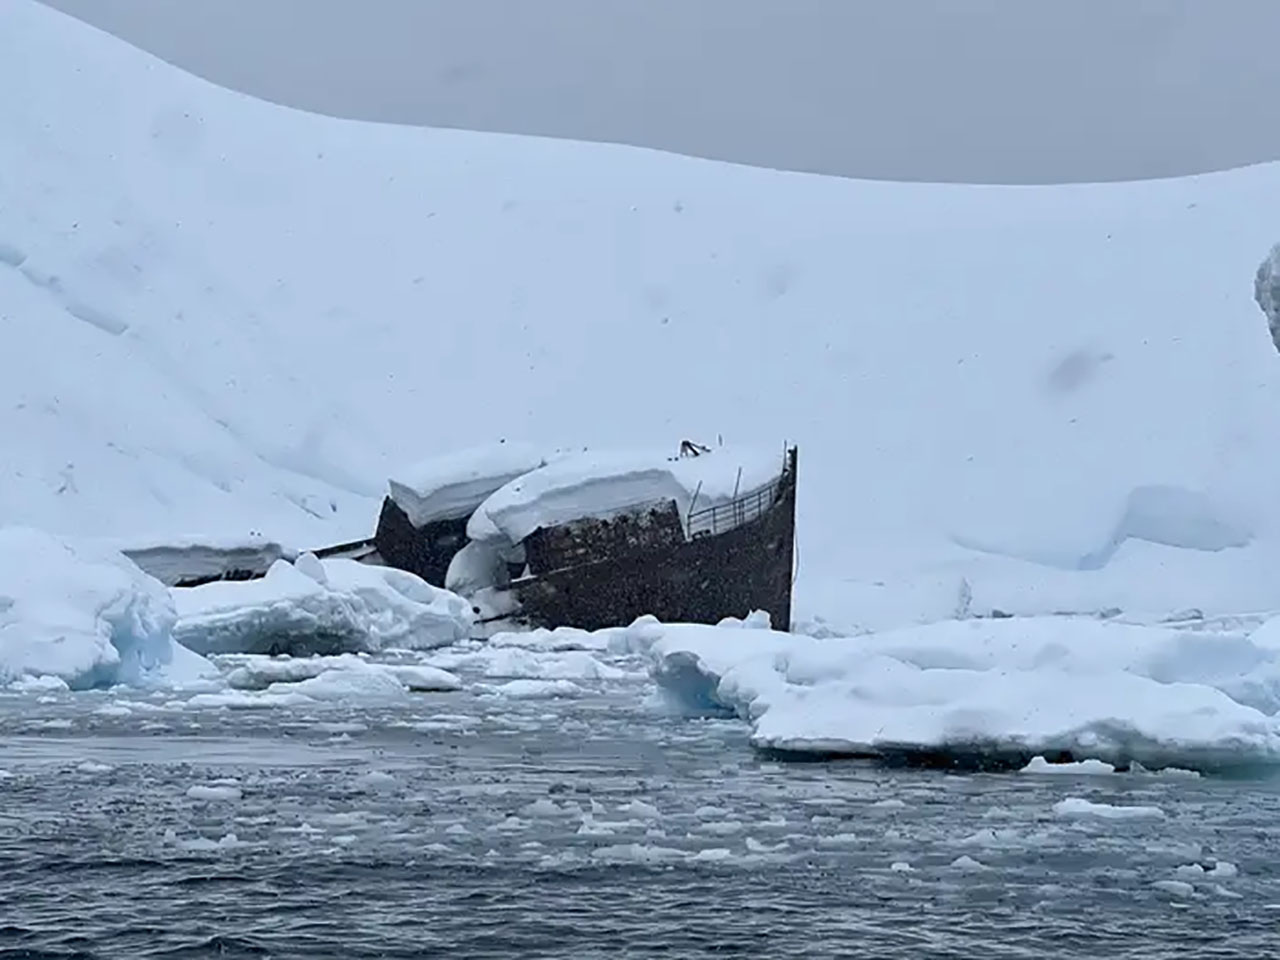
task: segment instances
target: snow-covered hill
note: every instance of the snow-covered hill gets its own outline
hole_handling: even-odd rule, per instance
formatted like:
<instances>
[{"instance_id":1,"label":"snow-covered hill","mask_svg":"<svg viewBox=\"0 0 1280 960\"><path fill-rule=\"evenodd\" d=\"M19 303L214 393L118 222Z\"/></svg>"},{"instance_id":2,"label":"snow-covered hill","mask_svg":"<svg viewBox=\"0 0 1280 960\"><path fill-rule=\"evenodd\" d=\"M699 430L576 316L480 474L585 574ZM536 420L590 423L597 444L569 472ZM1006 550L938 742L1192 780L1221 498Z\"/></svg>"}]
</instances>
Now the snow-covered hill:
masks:
<instances>
[{"instance_id":1,"label":"snow-covered hill","mask_svg":"<svg viewBox=\"0 0 1280 960\"><path fill-rule=\"evenodd\" d=\"M423 456L506 436L542 444L676 444L683 438L801 445L799 611L823 612L841 626L886 624L998 607L1008 611L1280 608L1280 364L1252 295L1253 270L1277 236L1280 166L1140 185L1010 188L871 184L742 168L624 148L362 124L292 112L216 88L29 0L0 9L0 501L0 522L140 540L168 535L273 536L304 546L370 533L386 476Z\"/></svg>"}]
</instances>

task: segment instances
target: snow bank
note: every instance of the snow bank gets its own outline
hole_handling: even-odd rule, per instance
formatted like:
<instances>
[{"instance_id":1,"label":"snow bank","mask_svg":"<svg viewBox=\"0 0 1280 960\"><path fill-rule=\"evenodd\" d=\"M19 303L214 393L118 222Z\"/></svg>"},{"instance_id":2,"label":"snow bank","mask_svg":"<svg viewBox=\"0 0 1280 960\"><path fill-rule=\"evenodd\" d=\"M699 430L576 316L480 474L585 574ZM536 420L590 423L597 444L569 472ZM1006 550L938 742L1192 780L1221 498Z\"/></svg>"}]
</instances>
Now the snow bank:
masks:
<instances>
[{"instance_id":1,"label":"snow bank","mask_svg":"<svg viewBox=\"0 0 1280 960\"><path fill-rule=\"evenodd\" d=\"M783 463L781 451L719 448L697 457L673 457L661 451L589 451L559 458L502 486L481 504L467 529L472 541L492 538L496 529L511 543L518 543L539 527L554 526L585 517L607 518L645 506L675 501L682 519L692 510L719 505L767 485L781 474Z\"/></svg>"},{"instance_id":2,"label":"snow bank","mask_svg":"<svg viewBox=\"0 0 1280 960\"><path fill-rule=\"evenodd\" d=\"M484 499L508 482L543 465L545 461L540 452L531 445L503 441L489 446L472 447L424 460L405 469L392 478L389 484L391 497L406 514L413 525L419 527L436 520L468 517Z\"/></svg>"},{"instance_id":3,"label":"snow bank","mask_svg":"<svg viewBox=\"0 0 1280 960\"><path fill-rule=\"evenodd\" d=\"M119 542L120 550L147 573L170 587L181 581L218 577L233 571L245 571L257 574L264 573L278 559L296 559L296 551L262 537L233 538L229 537L177 537L161 543L141 544L136 540Z\"/></svg>"},{"instance_id":4,"label":"snow bank","mask_svg":"<svg viewBox=\"0 0 1280 960\"><path fill-rule=\"evenodd\" d=\"M928 751L1024 766L1036 755L1067 755L1078 760L1209 769L1280 761L1280 656L1276 649L1238 635L1215 635L1063 617L944 623L853 638L814 639L762 630L639 622L627 631L626 644L648 650L653 678L686 710L733 712L753 723L754 745L786 751L896 756Z\"/></svg>"},{"instance_id":5,"label":"snow bank","mask_svg":"<svg viewBox=\"0 0 1280 960\"><path fill-rule=\"evenodd\" d=\"M319 560L305 553L295 565L278 560L261 580L217 583L172 591L179 616L174 635L186 646L203 653L330 653L344 651L375 651L389 647L426 648L446 645L469 635L473 617L470 606L459 596L431 586L410 573L341 559Z\"/></svg>"},{"instance_id":6,"label":"snow bank","mask_svg":"<svg viewBox=\"0 0 1280 960\"><path fill-rule=\"evenodd\" d=\"M123 684L178 682L200 672L204 663L185 651L176 651L171 637L176 616L167 589L118 552L92 543L67 541L33 529L0 527L0 685L43 677L56 677L74 689Z\"/></svg>"}]
</instances>

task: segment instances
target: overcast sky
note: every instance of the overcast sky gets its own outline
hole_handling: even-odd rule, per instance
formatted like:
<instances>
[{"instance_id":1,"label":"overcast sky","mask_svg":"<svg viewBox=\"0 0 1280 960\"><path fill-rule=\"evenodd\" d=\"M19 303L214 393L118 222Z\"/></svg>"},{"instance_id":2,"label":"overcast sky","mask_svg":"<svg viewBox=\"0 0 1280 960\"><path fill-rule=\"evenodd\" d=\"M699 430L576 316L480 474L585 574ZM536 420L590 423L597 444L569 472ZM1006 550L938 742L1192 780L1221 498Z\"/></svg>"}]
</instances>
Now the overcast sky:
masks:
<instances>
[{"instance_id":1,"label":"overcast sky","mask_svg":"<svg viewBox=\"0 0 1280 960\"><path fill-rule=\"evenodd\" d=\"M224 86L310 110L375 120L622 142L773 167L887 179L1024 182L1145 178L1211 170L1280 158L1280 126L1274 108L1280 88L1280 3L1275 0L370 0L48 0L60 7Z\"/></svg>"}]
</instances>

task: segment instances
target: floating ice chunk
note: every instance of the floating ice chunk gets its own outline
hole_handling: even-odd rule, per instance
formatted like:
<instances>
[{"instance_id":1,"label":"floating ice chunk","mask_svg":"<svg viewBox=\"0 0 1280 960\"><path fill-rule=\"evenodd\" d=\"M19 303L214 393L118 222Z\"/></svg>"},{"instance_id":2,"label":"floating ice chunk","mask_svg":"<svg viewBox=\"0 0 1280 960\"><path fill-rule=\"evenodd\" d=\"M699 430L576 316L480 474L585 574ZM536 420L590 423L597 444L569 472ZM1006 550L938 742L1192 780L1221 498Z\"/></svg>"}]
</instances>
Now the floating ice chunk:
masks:
<instances>
[{"instance_id":1,"label":"floating ice chunk","mask_svg":"<svg viewBox=\"0 0 1280 960\"><path fill-rule=\"evenodd\" d=\"M90 760L87 760L80 763L76 769L83 773L92 774L101 774L113 771L114 767L110 765Z\"/></svg>"},{"instance_id":2,"label":"floating ice chunk","mask_svg":"<svg viewBox=\"0 0 1280 960\"><path fill-rule=\"evenodd\" d=\"M511 699L544 699L571 698L581 696L585 692L581 687L569 680L548 680L518 679L497 685L480 687L486 692Z\"/></svg>"},{"instance_id":3,"label":"floating ice chunk","mask_svg":"<svg viewBox=\"0 0 1280 960\"><path fill-rule=\"evenodd\" d=\"M688 852L680 849L636 843L612 845L597 848L591 852L591 858L605 863L664 864L685 861L691 856Z\"/></svg>"},{"instance_id":4,"label":"floating ice chunk","mask_svg":"<svg viewBox=\"0 0 1280 960\"><path fill-rule=\"evenodd\" d=\"M462 681L453 674L441 669L425 665L384 665L385 669L394 676L409 690L420 692L438 691L442 692L455 691L462 688Z\"/></svg>"},{"instance_id":5,"label":"floating ice chunk","mask_svg":"<svg viewBox=\"0 0 1280 960\"><path fill-rule=\"evenodd\" d=\"M128 717L133 715L133 710L128 706L122 703L114 702L100 706L94 710L94 715L112 718L119 718Z\"/></svg>"},{"instance_id":6,"label":"floating ice chunk","mask_svg":"<svg viewBox=\"0 0 1280 960\"><path fill-rule=\"evenodd\" d=\"M392 775L383 771L374 770L364 773L356 778L355 785L357 789L374 793L382 793L394 791L399 787L399 781Z\"/></svg>"},{"instance_id":7,"label":"floating ice chunk","mask_svg":"<svg viewBox=\"0 0 1280 960\"><path fill-rule=\"evenodd\" d=\"M882 809L904 809L908 806L903 800L896 798L887 798L876 801L871 804L871 808Z\"/></svg>"},{"instance_id":8,"label":"floating ice chunk","mask_svg":"<svg viewBox=\"0 0 1280 960\"><path fill-rule=\"evenodd\" d=\"M698 831L718 836L730 836L741 832L744 828L744 823L734 820L724 821L705 821L696 827Z\"/></svg>"},{"instance_id":9,"label":"floating ice chunk","mask_svg":"<svg viewBox=\"0 0 1280 960\"><path fill-rule=\"evenodd\" d=\"M450 644L469 636L474 617L470 604L453 593L433 587L412 574L387 567L372 566L345 559L318 560L324 579L312 576L285 560L276 561L262 579L240 582L218 582L172 591L178 614L175 638L199 653L329 653L345 651L377 651L388 647L427 648Z\"/></svg>"},{"instance_id":10,"label":"floating ice chunk","mask_svg":"<svg viewBox=\"0 0 1280 960\"><path fill-rule=\"evenodd\" d=\"M623 632L634 639L616 646L646 650L653 679L685 712L714 716L732 712L753 724L752 743L757 747L790 751L878 756L954 750L963 756L1015 760L1031 749L1042 757L1062 751L1106 763L1123 760L1215 768L1260 762L1280 762L1280 720L1265 712L1275 699L1262 679L1274 672L1274 688L1280 691L1280 657L1241 638L1202 637L1175 630L1068 617L982 621L954 621L851 638L815 638L775 632L694 625L637 622ZM1241 671L1259 671L1255 686L1241 687ZM1101 772L1107 768L1086 761L1072 773ZM1028 772L1054 772L1036 761Z\"/></svg>"},{"instance_id":11,"label":"floating ice chunk","mask_svg":"<svg viewBox=\"0 0 1280 960\"><path fill-rule=\"evenodd\" d=\"M242 797L242 789L237 785L222 783L224 784L200 784L191 786L186 792L186 796L190 799L203 802L212 802L219 801L230 802L239 801Z\"/></svg>"},{"instance_id":12,"label":"floating ice chunk","mask_svg":"<svg viewBox=\"0 0 1280 960\"><path fill-rule=\"evenodd\" d=\"M303 657L252 655L234 657L219 658L219 662L231 662L237 664L225 675L228 685L237 689L257 690L264 689L276 682L290 683L312 678L330 669L337 669L352 663L361 662L353 655Z\"/></svg>"},{"instance_id":13,"label":"floating ice chunk","mask_svg":"<svg viewBox=\"0 0 1280 960\"><path fill-rule=\"evenodd\" d=\"M57 689L54 681L34 678L56 677L75 690L122 684L164 683L164 671L174 659L172 636L176 613L165 587L116 550L88 542L75 542L27 528L0 527L0 686L20 681L26 691Z\"/></svg>"},{"instance_id":14,"label":"floating ice chunk","mask_svg":"<svg viewBox=\"0 0 1280 960\"><path fill-rule=\"evenodd\" d=\"M31 693L43 693L47 694L68 691L70 688L66 681L60 677L49 675L40 675L36 676L25 676L17 679L8 684L8 689L14 692Z\"/></svg>"},{"instance_id":15,"label":"floating ice chunk","mask_svg":"<svg viewBox=\"0 0 1280 960\"><path fill-rule=\"evenodd\" d=\"M1207 877L1217 879L1226 879L1238 876L1239 870L1236 864L1228 861L1217 861L1214 867L1205 872Z\"/></svg>"},{"instance_id":16,"label":"floating ice chunk","mask_svg":"<svg viewBox=\"0 0 1280 960\"><path fill-rule=\"evenodd\" d=\"M1018 833L1011 829L998 829L984 828L957 841L959 845L991 848L1021 845L1021 839Z\"/></svg>"},{"instance_id":17,"label":"floating ice chunk","mask_svg":"<svg viewBox=\"0 0 1280 960\"><path fill-rule=\"evenodd\" d=\"M1165 819L1165 814L1160 808L1153 806L1136 805L1132 806L1122 806L1093 802L1083 798L1069 797L1055 804L1053 808L1055 815L1064 818L1092 818L1122 820L1149 819Z\"/></svg>"},{"instance_id":18,"label":"floating ice chunk","mask_svg":"<svg viewBox=\"0 0 1280 960\"><path fill-rule=\"evenodd\" d=\"M294 695L321 701L355 701L359 700L392 701L404 698L407 692L405 687L393 672L379 665L367 664L357 660L340 668L326 670L318 675L296 683L275 682L268 686L266 693L269 697Z\"/></svg>"},{"instance_id":19,"label":"floating ice chunk","mask_svg":"<svg viewBox=\"0 0 1280 960\"><path fill-rule=\"evenodd\" d=\"M508 646L485 650L471 658L471 663L481 665L483 676L509 678L587 680L615 680L627 676L625 671L602 662L585 651L537 652Z\"/></svg>"},{"instance_id":20,"label":"floating ice chunk","mask_svg":"<svg viewBox=\"0 0 1280 960\"><path fill-rule=\"evenodd\" d=\"M1176 767L1165 767L1159 769L1148 771L1152 775L1171 778L1192 779L1198 779L1203 776L1199 771Z\"/></svg>"},{"instance_id":21,"label":"floating ice chunk","mask_svg":"<svg viewBox=\"0 0 1280 960\"><path fill-rule=\"evenodd\" d=\"M859 836L851 832L841 832L833 834L821 836L817 838L817 844L821 847L843 847L853 845L860 842Z\"/></svg>"},{"instance_id":22,"label":"floating ice chunk","mask_svg":"<svg viewBox=\"0 0 1280 960\"><path fill-rule=\"evenodd\" d=\"M548 798L542 797L521 808L520 812L527 817L542 818L557 818L572 815L573 811L562 808Z\"/></svg>"},{"instance_id":23,"label":"floating ice chunk","mask_svg":"<svg viewBox=\"0 0 1280 960\"><path fill-rule=\"evenodd\" d=\"M654 820L661 819L662 815L657 807L642 800L636 799L618 806L618 812L631 815L643 819Z\"/></svg>"},{"instance_id":24,"label":"floating ice chunk","mask_svg":"<svg viewBox=\"0 0 1280 960\"><path fill-rule=\"evenodd\" d=\"M713 820L726 818L730 813L728 809L712 805L704 805L697 808L694 812L694 816L702 820Z\"/></svg>"},{"instance_id":25,"label":"floating ice chunk","mask_svg":"<svg viewBox=\"0 0 1280 960\"><path fill-rule=\"evenodd\" d=\"M576 834L584 836L612 836L615 831L615 824L598 821L589 813L583 816Z\"/></svg>"},{"instance_id":26,"label":"floating ice chunk","mask_svg":"<svg viewBox=\"0 0 1280 960\"><path fill-rule=\"evenodd\" d=\"M721 862L732 859L733 854L731 850L727 848L706 848L696 853L690 858L690 862Z\"/></svg>"},{"instance_id":27,"label":"floating ice chunk","mask_svg":"<svg viewBox=\"0 0 1280 960\"><path fill-rule=\"evenodd\" d=\"M896 861L891 864L889 869L893 872L898 873L905 873L914 872L914 868L907 861Z\"/></svg>"},{"instance_id":28,"label":"floating ice chunk","mask_svg":"<svg viewBox=\"0 0 1280 960\"><path fill-rule=\"evenodd\" d=\"M1144 848L1147 853L1157 856L1167 857L1184 860L1197 860L1203 856L1203 846L1195 842L1160 842L1160 843L1147 843Z\"/></svg>"},{"instance_id":29,"label":"floating ice chunk","mask_svg":"<svg viewBox=\"0 0 1280 960\"><path fill-rule=\"evenodd\" d=\"M1074 762L1050 763L1042 756L1035 756L1020 772L1024 773L1045 774L1088 775L1114 774L1115 770L1114 765L1095 759L1090 759Z\"/></svg>"},{"instance_id":30,"label":"floating ice chunk","mask_svg":"<svg viewBox=\"0 0 1280 960\"><path fill-rule=\"evenodd\" d=\"M981 872L989 870L989 867L974 859L967 855L962 855L951 862L950 866L954 869L960 870L966 872Z\"/></svg>"},{"instance_id":31,"label":"floating ice chunk","mask_svg":"<svg viewBox=\"0 0 1280 960\"><path fill-rule=\"evenodd\" d=\"M590 632L574 628L561 627L554 630L537 629L525 632L498 633L489 639L487 646L491 648L516 647L538 652L553 653L576 651L589 651L604 652L610 650L610 639L616 634L621 634L623 630L606 630Z\"/></svg>"},{"instance_id":32,"label":"floating ice chunk","mask_svg":"<svg viewBox=\"0 0 1280 960\"><path fill-rule=\"evenodd\" d=\"M315 702L308 697L298 694L287 695L281 694L274 695L229 690L217 693L204 693L191 696L184 705L196 709L267 709L286 706L311 704Z\"/></svg>"},{"instance_id":33,"label":"floating ice chunk","mask_svg":"<svg viewBox=\"0 0 1280 960\"><path fill-rule=\"evenodd\" d=\"M1176 880L1162 880L1151 883L1152 889L1180 898L1188 898L1193 897L1195 893L1194 886L1188 882Z\"/></svg>"},{"instance_id":34,"label":"floating ice chunk","mask_svg":"<svg viewBox=\"0 0 1280 960\"><path fill-rule=\"evenodd\" d=\"M1175 873L1180 878L1191 881L1200 880L1204 878L1206 873L1205 868L1199 864L1185 864L1176 868Z\"/></svg>"}]
</instances>

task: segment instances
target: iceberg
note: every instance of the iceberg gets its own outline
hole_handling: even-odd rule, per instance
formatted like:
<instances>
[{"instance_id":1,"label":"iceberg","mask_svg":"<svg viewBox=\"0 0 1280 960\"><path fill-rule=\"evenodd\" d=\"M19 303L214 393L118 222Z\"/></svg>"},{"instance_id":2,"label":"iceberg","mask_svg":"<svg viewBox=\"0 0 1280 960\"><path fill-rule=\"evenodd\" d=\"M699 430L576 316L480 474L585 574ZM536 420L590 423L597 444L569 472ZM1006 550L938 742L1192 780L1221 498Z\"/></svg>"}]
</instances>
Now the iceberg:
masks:
<instances>
[{"instance_id":1,"label":"iceberg","mask_svg":"<svg viewBox=\"0 0 1280 960\"><path fill-rule=\"evenodd\" d=\"M303 554L295 564L278 559L262 579L242 582L223 581L173 591L178 618L174 633L179 642L201 653L251 653L328 654L365 651L373 652L392 647L423 649L444 646L469 636L475 615L465 600L403 571L341 559L318 560L313 554Z\"/></svg>"},{"instance_id":2,"label":"iceberg","mask_svg":"<svg viewBox=\"0 0 1280 960\"><path fill-rule=\"evenodd\" d=\"M751 722L754 746L784 753L858 755L890 759L1037 769L1033 758L1046 757L1155 768L1172 766L1209 771L1280 762L1280 655L1261 637L1208 634L1071 617L1044 617L983 621L953 621L851 638L812 638L738 626L662 625L649 620L637 623L613 640L618 647L647 650L651 674L662 690L686 711L730 713ZM1269 638L1277 628L1265 626L1258 632Z\"/></svg>"},{"instance_id":3,"label":"iceberg","mask_svg":"<svg viewBox=\"0 0 1280 960\"><path fill-rule=\"evenodd\" d=\"M97 543L69 540L30 528L0 527L0 685L16 684L38 689L37 678L56 678L74 690L123 684L139 685L183 682L212 669L207 663L172 642L176 613L167 589L121 553Z\"/></svg>"}]
</instances>

